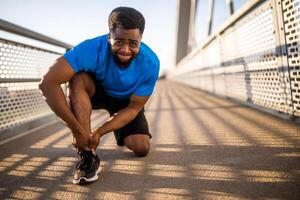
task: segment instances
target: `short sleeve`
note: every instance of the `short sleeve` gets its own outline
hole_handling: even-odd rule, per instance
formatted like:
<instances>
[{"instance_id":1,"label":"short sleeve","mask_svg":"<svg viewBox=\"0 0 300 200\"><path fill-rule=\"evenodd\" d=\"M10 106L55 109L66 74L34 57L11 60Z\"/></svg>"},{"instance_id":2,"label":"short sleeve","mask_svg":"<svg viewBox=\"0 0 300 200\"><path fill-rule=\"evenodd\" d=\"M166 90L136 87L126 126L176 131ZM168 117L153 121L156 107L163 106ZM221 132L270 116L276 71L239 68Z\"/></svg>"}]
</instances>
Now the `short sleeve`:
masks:
<instances>
[{"instance_id":1,"label":"short sleeve","mask_svg":"<svg viewBox=\"0 0 300 200\"><path fill-rule=\"evenodd\" d=\"M85 41L74 47L70 50L64 54L64 57L68 62L76 73L80 71L85 71L92 72L96 68L98 59L97 49L97 44L95 40L96 39L91 39Z\"/></svg>"},{"instance_id":2,"label":"short sleeve","mask_svg":"<svg viewBox=\"0 0 300 200\"><path fill-rule=\"evenodd\" d=\"M152 65L153 69L152 68L151 73L142 83L136 90L134 93L134 95L141 96L151 96L153 92L155 85L158 79L159 73L159 60L156 64Z\"/></svg>"}]
</instances>

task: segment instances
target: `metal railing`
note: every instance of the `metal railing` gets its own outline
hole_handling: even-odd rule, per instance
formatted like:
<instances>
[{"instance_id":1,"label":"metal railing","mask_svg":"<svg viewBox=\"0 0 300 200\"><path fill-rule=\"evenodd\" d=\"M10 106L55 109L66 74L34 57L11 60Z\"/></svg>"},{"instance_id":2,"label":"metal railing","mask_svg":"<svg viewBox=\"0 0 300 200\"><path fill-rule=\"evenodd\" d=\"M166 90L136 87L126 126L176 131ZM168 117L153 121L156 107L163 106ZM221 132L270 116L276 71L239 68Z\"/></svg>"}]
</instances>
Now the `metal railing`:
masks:
<instances>
[{"instance_id":1,"label":"metal railing","mask_svg":"<svg viewBox=\"0 0 300 200\"><path fill-rule=\"evenodd\" d=\"M233 15L229 19L218 32L210 36L202 46L189 54L179 62L176 68L172 72L168 74L168 78L223 96L243 101L256 106L280 113L285 114L290 117L300 117L300 0L250 0L243 8Z\"/></svg>"},{"instance_id":2,"label":"metal railing","mask_svg":"<svg viewBox=\"0 0 300 200\"><path fill-rule=\"evenodd\" d=\"M43 74L47 71L49 67L63 52L56 51L49 47L58 47L64 51L64 52L73 46L46 36L5 21L0 19L0 30L2 34L0 36L0 131L22 124L52 113L51 111L43 99L41 94L38 88L38 84ZM30 38L30 42L22 42L19 38L16 42L11 35L16 36L22 36L25 40ZM42 45L31 45L35 42L44 44Z\"/></svg>"}]
</instances>

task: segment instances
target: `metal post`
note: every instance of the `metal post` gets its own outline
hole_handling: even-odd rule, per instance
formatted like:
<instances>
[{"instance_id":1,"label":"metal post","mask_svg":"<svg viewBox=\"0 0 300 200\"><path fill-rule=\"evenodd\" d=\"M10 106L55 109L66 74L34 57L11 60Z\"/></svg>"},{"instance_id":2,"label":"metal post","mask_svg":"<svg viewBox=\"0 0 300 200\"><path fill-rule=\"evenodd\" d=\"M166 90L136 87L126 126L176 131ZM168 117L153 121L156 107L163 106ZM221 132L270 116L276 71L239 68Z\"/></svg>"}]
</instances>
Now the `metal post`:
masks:
<instances>
[{"instance_id":1,"label":"metal post","mask_svg":"<svg viewBox=\"0 0 300 200\"><path fill-rule=\"evenodd\" d=\"M194 46L196 41L195 36L195 26L196 10L196 1L198 0L191 0L190 16L189 25L189 29L188 46L188 53L192 50Z\"/></svg>"},{"instance_id":2,"label":"metal post","mask_svg":"<svg viewBox=\"0 0 300 200\"><path fill-rule=\"evenodd\" d=\"M208 11L208 18L209 16L208 21L208 29L207 36L209 36L211 34L212 30L212 21L214 9L214 0L209 0Z\"/></svg>"},{"instance_id":3,"label":"metal post","mask_svg":"<svg viewBox=\"0 0 300 200\"><path fill-rule=\"evenodd\" d=\"M188 54L189 50L189 46L188 48L189 42L189 36L190 24L191 0L178 0L178 5L179 3L178 10L178 22L177 41L177 46L176 63L177 63Z\"/></svg>"},{"instance_id":4,"label":"metal post","mask_svg":"<svg viewBox=\"0 0 300 200\"><path fill-rule=\"evenodd\" d=\"M228 8L228 12L229 16L233 14L234 12L234 8L233 1L231 0L226 0L226 3Z\"/></svg>"},{"instance_id":5,"label":"metal post","mask_svg":"<svg viewBox=\"0 0 300 200\"><path fill-rule=\"evenodd\" d=\"M285 24L283 20L283 14L282 1L280 0L271 0L270 2L272 9L273 21L275 32L274 31L275 36L276 46L276 53L278 64L278 72L279 76L281 79L281 87L284 98L284 106L285 112L292 116L294 115L294 110L293 99L291 82L290 71L288 61L288 52L287 48L285 28Z\"/></svg>"}]
</instances>

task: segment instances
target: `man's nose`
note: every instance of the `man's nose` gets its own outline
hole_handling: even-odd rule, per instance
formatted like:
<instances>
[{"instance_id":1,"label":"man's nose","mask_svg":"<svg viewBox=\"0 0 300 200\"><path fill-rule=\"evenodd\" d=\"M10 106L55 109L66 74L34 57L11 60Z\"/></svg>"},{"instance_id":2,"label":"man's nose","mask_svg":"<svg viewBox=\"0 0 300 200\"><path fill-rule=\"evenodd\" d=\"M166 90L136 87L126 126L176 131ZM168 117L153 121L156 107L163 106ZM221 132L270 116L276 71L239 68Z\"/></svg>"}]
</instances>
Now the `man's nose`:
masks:
<instances>
[{"instance_id":1,"label":"man's nose","mask_svg":"<svg viewBox=\"0 0 300 200\"><path fill-rule=\"evenodd\" d=\"M123 44L120 50L123 52L129 52L130 51L130 47L129 47L128 43L124 43L126 44Z\"/></svg>"}]
</instances>

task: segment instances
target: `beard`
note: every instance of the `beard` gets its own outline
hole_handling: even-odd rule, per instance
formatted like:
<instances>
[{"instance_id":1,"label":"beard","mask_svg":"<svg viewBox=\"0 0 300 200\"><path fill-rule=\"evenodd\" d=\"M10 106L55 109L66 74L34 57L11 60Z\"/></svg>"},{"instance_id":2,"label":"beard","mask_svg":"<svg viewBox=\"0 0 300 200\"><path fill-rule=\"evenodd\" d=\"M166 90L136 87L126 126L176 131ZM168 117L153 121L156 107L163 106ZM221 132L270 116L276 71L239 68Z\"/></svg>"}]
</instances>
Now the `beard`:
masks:
<instances>
[{"instance_id":1,"label":"beard","mask_svg":"<svg viewBox=\"0 0 300 200\"><path fill-rule=\"evenodd\" d=\"M125 61L121 61L117 54L114 52L112 52L114 60L115 60L116 64L123 67L127 67L136 56L137 55L132 55L130 59L129 60L124 62Z\"/></svg>"}]
</instances>

